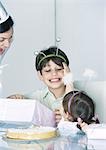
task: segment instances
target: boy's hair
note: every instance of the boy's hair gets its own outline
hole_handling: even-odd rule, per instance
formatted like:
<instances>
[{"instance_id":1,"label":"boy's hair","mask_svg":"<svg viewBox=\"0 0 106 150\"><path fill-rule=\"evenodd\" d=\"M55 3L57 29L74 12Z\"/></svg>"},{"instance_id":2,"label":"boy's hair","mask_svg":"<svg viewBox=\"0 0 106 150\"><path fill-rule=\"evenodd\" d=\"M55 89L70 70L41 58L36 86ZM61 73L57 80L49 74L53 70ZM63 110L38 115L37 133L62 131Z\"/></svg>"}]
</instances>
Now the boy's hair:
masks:
<instances>
[{"instance_id":1,"label":"boy's hair","mask_svg":"<svg viewBox=\"0 0 106 150\"><path fill-rule=\"evenodd\" d=\"M70 92L64 96L63 102L62 102L65 114L67 112L72 116L73 120L74 121L76 122L78 118L81 118L85 123L89 124L93 122L99 123L98 118L97 120L93 119L95 115L95 106L93 100L87 95L83 92L81 91L72 91Z\"/></svg>"},{"instance_id":2,"label":"boy's hair","mask_svg":"<svg viewBox=\"0 0 106 150\"><path fill-rule=\"evenodd\" d=\"M42 68L46 66L47 63L51 60L58 65L63 67L63 64L61 63L65 62L67 65L68 67L69 65L69 61L66 55L63 51L59 49L55 46L51 46L53 47L49 47L49 48L45 50L41 50L37 56L36 57L35 64L36 70L41 72Z\"/></svg>"}]
</instances>

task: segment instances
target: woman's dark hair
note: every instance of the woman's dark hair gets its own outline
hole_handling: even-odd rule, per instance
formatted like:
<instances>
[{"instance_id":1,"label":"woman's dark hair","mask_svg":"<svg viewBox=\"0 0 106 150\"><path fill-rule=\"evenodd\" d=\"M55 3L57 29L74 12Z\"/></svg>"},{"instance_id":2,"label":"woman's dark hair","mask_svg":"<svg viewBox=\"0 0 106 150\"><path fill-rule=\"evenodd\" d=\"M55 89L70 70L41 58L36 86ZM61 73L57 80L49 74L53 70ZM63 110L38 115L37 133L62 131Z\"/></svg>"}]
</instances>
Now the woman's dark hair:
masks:
<instances>
[{"instance_id":1,"label":"woman's dark hair","mask_svg":"<svg viewBox=\"0 0 106 150\"><path fill-rule=\"evenodd\" d=\"M63 51L59 49L55 46L51 47L49 47L49 48L45 50L41 50L37 56L36 55L35 66L37 71L41 71L43 67L45 67L47 63L51 60L58 65L63 67L63 64L61 63L65 62L69 67L69 61L66 55Z\"/></svg>"},{"instance_id":2,"label":"woman's dark hair","mask_svg":"<svg viewBox=\"0 0 106 150\"><path fill-rule=\"evenodd\" d=\"M0 33L3 33L7 31L12 27L14 23L12 18L11 17L10 15L9 18L4 22L0 24Z\"/></svg>"},{"instance_id":3,"label":"woman's dark hair","mask_svg":"<svg viewBox=\"0 0 106 150\"><path fill-rule=\"evenodd\" d=\"M69 113L72 117L74 122L76 122L78 118L81 118L85 123L90 124L93 122L98 123L99 123L99 120L94 119L95 113L95 105L93 101L88 95L81 91L72 91L70 92L64 96L63 102L62 102L65 114L66 112L70 112Z\"/></svg>"}]
</instances>

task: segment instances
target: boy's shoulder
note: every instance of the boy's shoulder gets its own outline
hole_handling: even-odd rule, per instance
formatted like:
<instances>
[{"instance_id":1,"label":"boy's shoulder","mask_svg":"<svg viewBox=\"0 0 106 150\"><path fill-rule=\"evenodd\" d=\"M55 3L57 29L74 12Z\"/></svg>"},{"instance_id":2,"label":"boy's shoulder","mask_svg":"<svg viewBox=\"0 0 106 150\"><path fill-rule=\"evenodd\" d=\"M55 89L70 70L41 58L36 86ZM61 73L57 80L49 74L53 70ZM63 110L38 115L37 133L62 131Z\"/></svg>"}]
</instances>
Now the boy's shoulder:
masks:
<instances>
[{"instance_id":1,"label":"boy's shoulder","mask_svg":"<svg viewBox=\"0 0 106 150\"><path fill-rule=\"evenodd\" d=\"M35 90L29 93L25 94L25 96L27 96L29 98L34 99L38 99L45 96L48 90L46 89L48 88L40 88L42 89Z\"/></svg>"}]
</instances>

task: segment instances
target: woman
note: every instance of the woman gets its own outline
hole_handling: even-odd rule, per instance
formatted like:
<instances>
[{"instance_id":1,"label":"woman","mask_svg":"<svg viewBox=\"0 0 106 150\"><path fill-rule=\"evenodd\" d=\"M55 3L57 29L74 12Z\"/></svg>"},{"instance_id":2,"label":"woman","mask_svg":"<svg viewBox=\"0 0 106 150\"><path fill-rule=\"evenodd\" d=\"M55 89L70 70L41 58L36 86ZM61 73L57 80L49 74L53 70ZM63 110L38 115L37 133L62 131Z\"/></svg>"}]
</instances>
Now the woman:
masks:
<instances>
[{"instance_id":1,"label":"woman","mask_svg":"<svg viewBox=\"0 0 106 150\"><path fill-rule=\"evenodd\" d=\"M0 65L1 63L3 58L11 44L13 36L13 25L14 23L11 17L12 16L9 16L2 4L0 1Z\"/></svg>"}]
</instances>

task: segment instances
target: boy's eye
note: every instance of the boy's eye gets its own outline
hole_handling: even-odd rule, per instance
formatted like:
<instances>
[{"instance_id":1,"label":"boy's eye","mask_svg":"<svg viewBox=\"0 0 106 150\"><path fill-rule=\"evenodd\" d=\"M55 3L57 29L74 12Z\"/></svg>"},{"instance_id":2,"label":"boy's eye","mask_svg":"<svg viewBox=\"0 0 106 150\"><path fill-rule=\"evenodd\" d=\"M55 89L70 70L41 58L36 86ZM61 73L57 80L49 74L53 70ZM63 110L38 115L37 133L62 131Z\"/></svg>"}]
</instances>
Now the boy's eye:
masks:
<instances>
[{"instance_id":1,"label":"boy's eye","mask_svg":"<svg viewBox=\"0 0 106 150\"><path fill-rule=\"evenodd\" d=\"M2 38L0 38L0 42L3 42L5 40Z\"/></svg>"},{"instance_id":2,"label":"boy's eye","mask_svg":"<svg viewBox=\"0 0 106 150\"><path fill-rule=\"evenodd\" d=\"M50 72L52 70L48 69L50 70L43 70L46 72Z\"/></svg>"},{"instance_id":3,"label":"boy's eye","mask_svg":"<svg viewBox=\"0 0 106 150\"><path fill-rule=\"evenodd\" d=\"M54 70L50 69L44 69L44 72L48 72L55 71L57 72L62 70L64 68L55 68Z\"/></svg>"},{"instance_id":4,"label":"boy's eye","mask_svg":"<svg viewBox=\"0 0 106 150\"><path fill-rule=\"evenodd\" d=\"M59 71L60 71L64 68L57 68L54 70Z\"/></svg>"},{"instance_id":5,"label":"boy's eye","mask_svg":"<svg viewBox=\"0 0 106 150\"><path fill-rule=\"evenodd\" d=\"M57 68L59 69L55 69L58 70L62 70L64 68Z\"/></svg>"}]
</instances>

